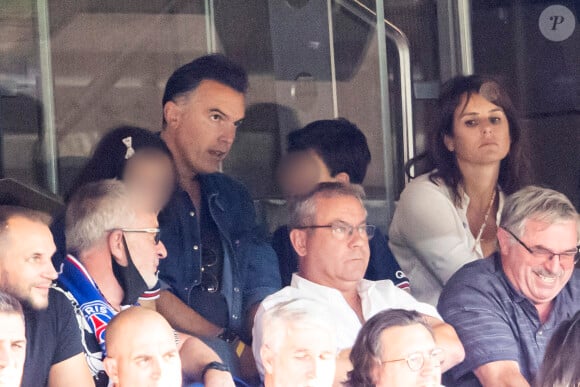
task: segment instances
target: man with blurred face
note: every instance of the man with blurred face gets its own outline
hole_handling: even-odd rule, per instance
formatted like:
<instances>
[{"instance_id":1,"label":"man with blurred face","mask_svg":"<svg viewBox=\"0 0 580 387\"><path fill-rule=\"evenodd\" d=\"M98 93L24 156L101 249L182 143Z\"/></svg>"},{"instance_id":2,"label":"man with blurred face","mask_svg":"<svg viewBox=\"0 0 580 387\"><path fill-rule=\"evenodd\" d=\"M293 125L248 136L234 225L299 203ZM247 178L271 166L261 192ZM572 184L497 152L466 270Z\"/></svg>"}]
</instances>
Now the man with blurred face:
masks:
<instances>
[{"instance_id":1,"label":"man with blurred face","mask_svg":"<svg viewBox=\"0 0 580 387\"><path fill-rule=\"evenodd\" d=\"M407 292L397 287L390 280L370 281L363 278L369 261L369 238L373 237L374 227L366 223L367 214L362 202L360 190L355 186L329 182L320 184L309 194L296 200L291 213L289 224L291 229L290 238L299 258L298 272L293 275L291 285L264 300L256 316L253 347L259 369L263 369L258 350L262 341L262 314L277 304L293 298L309 298L329 307L329 314L334 321L337 329L339 355L335 383L343 382L351 366L348 355L363 322L381 310L393 308L400 308L419 311L432 328L438 345L444 348L448 355L443 367L448 369L463 359L463 349L452 327L442 321L434 307L417 301Z\"/></svg>"},{"instance_id":2,"label":"man with blurred face","mask_svg":"<svg viewBox=\"0 0 580 387\"><path fill-rule=\"evenodd\" d=\"M165 319L158 313L142 307L134 307L121 312L112 319L107 329L107 355L104 361L105 369L114 387L129 387L138 386L181 387L181 362L173 330Z\"/></svg>"},{"instance_id":3,"label":"man with blurred face","mask_svg":"<svg viewBox=\"0 0 580 387\"><path fill-rule=\"evenodd\" d=\"M578 258L578 245L580 236L578 212L565 196L553 190L531 186L510 195L504 207L498 232L499 252L488 258L466 265L453 276L445 287L438 306L441 313L456 329L466 349L466 360L448 373L453 378L449 382L454 385L470 385L477 378L482 385L506 385L529 386L541 363L550 337L561 322L572 317L580 308L580 273L575 268Z\"/></svg>"},{"instance_id":4,"label":"man with blurred face","mask_svg":"<svg viewBox=\"0 0 580 387\"><path fill-rule=\"evenodd\" d=\"M325 312L325 308L312 300L298 299L277 305L266 312L263 318L264 334L262 346L260 350L265 370L264 383L265 387L330 387L333 383L336 364L337 349L336 332L334 325Z\"/></svg>"},{"instance_id":5,"label":"man with blurred face","mask_svg":"<svg viewBox=\"0 0 580 387\"><path fill-rule=\"evenodd\" d=\"M26 347L25 326L23 312L20 304L15 298L8 294L0 291L0 331L0 387L16 387L20 386L25 358L26 352Z\"/></svg>"},{"instance_id":6,"label":"man with blurred face","mask_svg":"<svg viewBox=\"0 0 580 387\"><path fill-rule=\"evenodd\" d=\"M69 202L66 213L66 235L67 249L70 253L65 259L58 282L61 289L77 307L85 338L85 350L96 386L107 386L108 378L104 371L103 356L106 351L105 337L111 319L121 311L137 305L142 294L156 286L159 261L167 256L164 244L160 241L157 217L154 209L149 207L145 198L135 191L128 191L123 182L116 180L103 180L87 184L78 189ZM186 377L200 381L203 367L207 364L219 361L219 357L197 338L180 336L179 348L183 361L183 371ZM233 386L233 380L228 372L204 373L206 386L222 385Z\"/></svg>"},{"instance_id":7,"label":"man with blurred face","mask_svg":"<svg viewBox=\"0 0 580 387\"><path fill-rule=\"evenodd\" d=\"M22 303L25 317L27 345L22 387L51 385L68 386L92 386L92 381L82 350L81 339L72 307L65 297L51 289L52 281L57 278L57 273L52 265L51 258L56 249L51 233L48 227L49 217L45 214L20 207L0 206L0 290L12 295Z\"/></svg>"},{"instance_id":8,"label":"man with blurred face","mask_svg":"<svg viewBox=\"0 0 580 387\"><path fill-rule=\"evenodd\" d=\"M343 118L329 120L319 120L310 123L301 129L293 131L288 135L287 153L279 168L278 181L286 200L290 202L295 198L305 195L322 182L341 182L356 185L363 189L362 185L371 159L371 155L365 135L355 124ZM378 229L373 238L369 240L370 256L364 278L371 280L390 279L394 284L403 289L409 289L409 282L389 248L387 239ZM298 257L290 241L288 225L283 225L275 231L272 238L272 245L278 257L282 284L289 285L293 273L297 271Z\"/></svg>"}]
</instances>

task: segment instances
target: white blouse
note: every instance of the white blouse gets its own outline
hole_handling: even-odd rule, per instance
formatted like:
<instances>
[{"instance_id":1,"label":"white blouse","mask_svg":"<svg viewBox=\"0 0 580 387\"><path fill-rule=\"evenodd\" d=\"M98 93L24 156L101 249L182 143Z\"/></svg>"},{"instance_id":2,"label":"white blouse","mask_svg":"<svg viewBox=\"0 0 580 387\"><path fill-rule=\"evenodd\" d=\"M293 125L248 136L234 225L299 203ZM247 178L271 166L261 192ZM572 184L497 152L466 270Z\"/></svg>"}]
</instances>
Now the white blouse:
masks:
<instances>
[{"instance_id":1,"label":"white blouse","mask_svg":"<svg viewBox=\"0 0 580 387\"><path fill-rule=\"evenodd\" d=\"M419 300L436 306L443 287L452 275L465 264L483 257L481 246L475 239L470 229L466 214L469 201L467 194L463 193L461 208L454 205L452 189L440 181L438 186L429 180L429 174L424 174L411 181L403 191L397 205L389 231L389 245L398 262L410 281L411 293ZM505 197L500 189L498 210L495 221L499 224Z\"/></svg>"}]
</instances>

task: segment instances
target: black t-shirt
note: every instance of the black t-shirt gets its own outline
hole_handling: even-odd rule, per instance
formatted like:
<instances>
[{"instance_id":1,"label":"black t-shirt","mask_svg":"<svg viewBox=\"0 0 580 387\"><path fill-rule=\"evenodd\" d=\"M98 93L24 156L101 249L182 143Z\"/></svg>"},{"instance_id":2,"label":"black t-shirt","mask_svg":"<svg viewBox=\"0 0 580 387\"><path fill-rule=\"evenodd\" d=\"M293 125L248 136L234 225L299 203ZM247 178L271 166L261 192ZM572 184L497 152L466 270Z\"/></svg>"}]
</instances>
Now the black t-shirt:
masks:
<instances>
[{"instance_id":1,"label":"black t-shirt","mask_svg":"<svg viewBox=\"0 0 580 387\"><path fill-rule=\"evenodd\" d=\"M24 305L27 345L23 377L21 387L34 387L45 386L48 381L48 377L51 366L83 352L80 332L71 303L63 294L51 288L49 294L49 305L47 309L38 311Z\"/></svg>"},{"instance_id":2,"label":"black t-shirt","mask_svg":"<svg viewBox=\"0 0 580 387\"><path fill-rule=\"evenodd\" d=\"M217 326L224 327L228 327L228 309L226 300L220 291L222 284L224 253L219 230L210 213L209 206L204 202L200 218L201 256L202 274L201 285L194 287L191 291L190 299L192 300L190 304L199 314Z\"/></svg>"}]
</instances>

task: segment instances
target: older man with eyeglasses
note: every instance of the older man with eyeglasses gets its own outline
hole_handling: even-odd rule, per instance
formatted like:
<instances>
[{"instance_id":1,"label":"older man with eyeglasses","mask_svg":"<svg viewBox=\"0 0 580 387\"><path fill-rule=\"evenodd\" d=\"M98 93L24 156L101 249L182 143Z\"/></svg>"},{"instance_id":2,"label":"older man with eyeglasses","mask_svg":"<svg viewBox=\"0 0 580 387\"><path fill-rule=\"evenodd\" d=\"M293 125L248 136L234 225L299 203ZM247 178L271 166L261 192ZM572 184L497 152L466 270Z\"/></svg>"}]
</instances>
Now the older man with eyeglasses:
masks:
<instances>
[{"instance_id":1,"label":"older man with eyeglasses","mask_svg":"<svg viewBox=\"0 0 580 387\"><path fill-rule=\"evenodd\" d=\"M158 281L157 275L159 262L166 257L167 251L161 240L156 211L147 207L146 202L139 193L128 190L120 180L103 180L88 184L78 189L68 204L66 214L66 238L68 254L60 270L57 289L64 293L74 306L80 330L84 336L84 350L96 386L107 386L109 381L104 369L103 360L106 350L106 332L109 322L121 311L141 303L140 299L148 290L155 289ZM222 360L210 348L197 338L176 333L175 338L182 360L182 370L187 381L204 381L206 386L233 386L234 382L230 373L226 369L219 370L214 367Z\"/></svg>"},{"instance_id":2,"label":"older man with eyeglasses","mask_svg":"<svg viewBox=\"0 0 580 387\"><path fill-rule=\"evenodd\" d=\"M498 386L530 386L543 359L546 347L554 331L562 321L569 319L580 307L580 272L574 268L578 260L580 233L578 212L566 196L550 189L529 186L511 195L505 203L498 232L499 252L487 258L466 265L449 280L441 296L438 307L441 314L457 331L466 351L465 361L448 372L448 384L455 386L489 385Z\"/></svg>"},{"instance_id":3,"label":"older man with eyeglasses","mask_svg":"<svg viewBox=\"0 0 580 387\"><path fill-rule=\"evenodd\" d=\"M291 285L268 297L262 303L255 318L253 334L253 348L259 370L264 374L259 351L262 344L262 317L265 311L280 303L296 298L309 298L327 306L337 329L339 352L335 380L337 385L344 381L351 366L348 356L351 348L363 323L381 310L393 308L401 308L420 312L433 330L437 344L446 350L446 358L442 369L447 369L461 361L464 355L462 346L453 328L442 321L434 307L417 301L407 292L395 286L391 280L371 281L363 279L369 260L369 241L375 231L374 227L366 223L367 213L363 204L360 188L345 183L320 183L312 192L294 202L289 222L291 242L299 257L298 273L293 274Z\"/></svg>"}]
</instances>

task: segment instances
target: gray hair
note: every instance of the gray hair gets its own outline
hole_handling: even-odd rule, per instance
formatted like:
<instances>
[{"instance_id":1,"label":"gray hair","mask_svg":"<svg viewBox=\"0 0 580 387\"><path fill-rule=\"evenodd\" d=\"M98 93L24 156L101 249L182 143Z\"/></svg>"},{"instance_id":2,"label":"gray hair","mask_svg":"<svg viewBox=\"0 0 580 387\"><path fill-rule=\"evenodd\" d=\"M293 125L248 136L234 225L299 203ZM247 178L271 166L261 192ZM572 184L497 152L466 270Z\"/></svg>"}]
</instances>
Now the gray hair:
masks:
<instances>
[{"instance_id":1,"label":"gray hair","mask_svg":"<svg viewBox=\"0 0 580 387\"><path fill-rule=\"evenodd\" d=\"M283 342L284 335L287 329L289 324L302 324L319 327L326 331L330 332L336 339L336 330L334 322L329 318L330 314L324 305L310 299L293 299L276 305L265 312L262 318L262 343L275 352L279 349Z\"/></svg>"},{"instance_id":2,"label":"gray hair","mask_svg":"<svg viewBox=\"0 0 580 387\"><path fill-rule=\"evenodd\" d=\"M69 202L66 212L66 237L67 251L78 254L91 247L104 236L105 232L115 229L126 227L134 221L136 215L127 190L123 182L117 180L109 179L89 183L78 189Z\"/></svg>"},{"instance_id":3,"label":"gray hair","mask_svg":"<svg viewBox=\"0 0 580 387\"><path fill-rule=\"evenodd\" d=\"M20 316L24 320L23 312L22 307L20 303L16 298L9 294L4 292L5 291L0 291L0 314L14 314Z\"/></svg>"},{"instance_id":4,"label":"gray hair","mask_svg":"<svg viewBox=\"0 0 580 387\"><path fill-rule=\"evenodd\" d=\"M316 213L316 199L321 198L332 198L342 196L348 196L356 198L364 209L364 193L361 187L357 185L334 182L324 182L318 184L314 190L303 196L297 198L292 204L290 209L289 224L290 229L311 225L315 221Z\"/></svg>"},{"instance_id":5,"label":"gray hair","mask_svg":"<svg viewBox=\"0 0 580 387\"><path fill-rule=\"evenodd\" d=\"M527 186L512 194L507 199L502 212L500 226L509 230L520 236L523 234L526 221L531 219L551 224L555 224L564 221L576 221L577 229L577 240L580 240L580 220L576 209L567 197L561 193L551 189L535 186Z\"/></svg>"}]
</instances>

